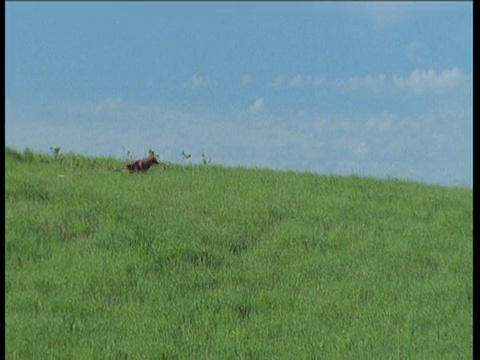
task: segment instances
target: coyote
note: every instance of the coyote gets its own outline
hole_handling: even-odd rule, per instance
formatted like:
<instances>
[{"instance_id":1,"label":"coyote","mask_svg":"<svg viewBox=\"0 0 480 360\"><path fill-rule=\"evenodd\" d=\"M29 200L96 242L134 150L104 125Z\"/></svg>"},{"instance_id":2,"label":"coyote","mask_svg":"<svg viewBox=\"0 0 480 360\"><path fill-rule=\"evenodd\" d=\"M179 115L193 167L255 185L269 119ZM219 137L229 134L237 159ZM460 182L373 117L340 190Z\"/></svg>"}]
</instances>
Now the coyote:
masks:
<instances>
[{"instance_id":1,"label":"coyote","mask_svg":"<svg viewBox=\"0 0 480 360\"><path fill-rule=\"evenodd\" d=\"M138 160L134 162L128 164L122 169L126 171L127 171L131 173L138 172L146 172L151 166L159 164L157 160L154 155L151 155L147 158L142 160Z\"/></svg>"}]
</instances>

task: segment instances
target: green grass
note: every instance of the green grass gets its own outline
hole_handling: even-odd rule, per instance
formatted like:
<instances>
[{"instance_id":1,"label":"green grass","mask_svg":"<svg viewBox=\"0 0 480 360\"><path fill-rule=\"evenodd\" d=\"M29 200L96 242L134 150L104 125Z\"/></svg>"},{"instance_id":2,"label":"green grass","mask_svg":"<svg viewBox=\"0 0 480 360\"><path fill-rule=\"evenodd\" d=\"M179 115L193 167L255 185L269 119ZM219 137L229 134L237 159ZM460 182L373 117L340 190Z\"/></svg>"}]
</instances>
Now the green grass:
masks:
<instances>
[{"instance_id":1,"label":"green grass","mask_svg":"<svg viewBox=\"0 0 480 360\"><path fill-rule=\"evenodd\" d=\"M68 154L57 159L28 151L22 153L6 148L5 171L6 236L5 245L6 355L8 359L352 359L468 359L473 357L472 284L472 190L423 185L396 180L377 180L368 178L323 176L313 174L212 166L163 164L144 174L128 174L111 171L123 164L116 159L95 159Z\"/></svg>"}]
</instances>

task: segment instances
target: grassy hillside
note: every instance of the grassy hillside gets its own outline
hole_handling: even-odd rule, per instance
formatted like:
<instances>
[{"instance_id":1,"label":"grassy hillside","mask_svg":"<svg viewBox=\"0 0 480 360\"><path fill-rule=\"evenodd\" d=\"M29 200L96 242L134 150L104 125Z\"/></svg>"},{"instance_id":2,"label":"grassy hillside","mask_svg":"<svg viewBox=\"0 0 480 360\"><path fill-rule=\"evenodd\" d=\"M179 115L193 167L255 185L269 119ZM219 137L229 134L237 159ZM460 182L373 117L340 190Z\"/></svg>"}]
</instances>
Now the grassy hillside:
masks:
<instances>
[{"instance_id":1,"label":"grassy hillside","mask_svg":"<svg viewBox=\"0 0 480 360\"><path fill-rule=\"evenodd\" d=\"M94 159L71 155L60 158L6 149L5 170L6 238L5 242L6 354L8 359L42 358L89 359L162 359L353 359L472 358L472 190L437 187L392 180L384 181L355 177L336 177L299 173L196 165L186 166L163 164L144 174L129 174L111 171L122 164L116 159Z\"/></svg>"}]
</instances>

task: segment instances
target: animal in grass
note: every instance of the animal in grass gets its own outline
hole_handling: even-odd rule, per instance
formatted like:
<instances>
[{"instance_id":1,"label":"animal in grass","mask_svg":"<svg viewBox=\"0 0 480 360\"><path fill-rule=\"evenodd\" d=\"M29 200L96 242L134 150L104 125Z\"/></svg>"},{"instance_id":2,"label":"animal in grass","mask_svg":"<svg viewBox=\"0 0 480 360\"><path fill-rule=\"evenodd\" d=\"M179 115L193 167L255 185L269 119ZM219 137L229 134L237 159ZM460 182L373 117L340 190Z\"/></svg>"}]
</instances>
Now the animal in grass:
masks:
<instances>
[{"instance_id":1,"label":"animal in grass","mask_svg":"<svg viewBox=\"0 0 480 360\"><path fill-rule=\"evenodd\" d=\"M138 172L145 172L152 166L157 165L159 164L156 158L152 153L148 158L140 160L127 164L123 169L124 170L131 173Z\"/></svg>"}]
</instances>

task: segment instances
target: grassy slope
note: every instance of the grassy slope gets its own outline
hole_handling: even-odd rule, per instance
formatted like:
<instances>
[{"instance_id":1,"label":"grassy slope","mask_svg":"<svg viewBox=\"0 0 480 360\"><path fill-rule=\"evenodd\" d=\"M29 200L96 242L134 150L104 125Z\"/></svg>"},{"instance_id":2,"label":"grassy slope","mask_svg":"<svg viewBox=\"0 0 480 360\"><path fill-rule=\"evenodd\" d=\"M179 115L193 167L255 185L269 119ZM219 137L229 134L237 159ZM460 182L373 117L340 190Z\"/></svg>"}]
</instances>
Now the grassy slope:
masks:
<instances>
[{"instance_id":1,"label":"grassy slope","mask_svg":"<svg viewBox=\"0 0 480 360\"><path fill-rule=\"evenodd\" d=\"M354 177L335 177L251 169L171 165L153 168L147 174L126 174L111 171L121 163L112 159L92 159L69 155L60 161L32 153L20 154L6 148L6 358L195 358L291 359L296 358L472 358L472 191L407 183L395 180L383 181Z\"/></svg>"}]
</instances>

